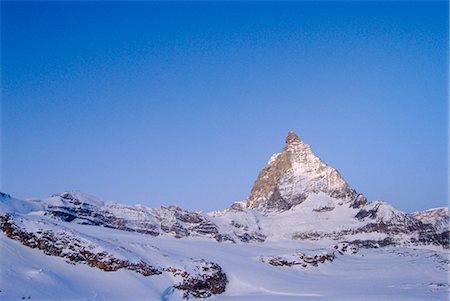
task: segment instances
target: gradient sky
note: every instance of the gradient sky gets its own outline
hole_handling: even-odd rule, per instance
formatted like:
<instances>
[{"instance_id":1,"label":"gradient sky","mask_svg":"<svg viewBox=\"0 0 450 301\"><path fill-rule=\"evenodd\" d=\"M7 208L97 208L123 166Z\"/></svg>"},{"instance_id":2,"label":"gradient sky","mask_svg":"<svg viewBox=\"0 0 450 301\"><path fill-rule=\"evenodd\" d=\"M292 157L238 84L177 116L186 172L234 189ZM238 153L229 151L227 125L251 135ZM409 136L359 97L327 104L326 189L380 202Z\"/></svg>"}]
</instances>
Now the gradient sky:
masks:
<instances>
[{"instance_id":1,"label":"gradient sky","mask_svg":"<svg viewBox=\"0 0 450 301\"><path fill-rule=\"evenodd\" d=\"M2 74L2 191L21 198L44 197L67 189L77 189L105 199L156 206L175 203L187 209L219 210L247 196L256 177L271 155L283 148L286 132L293 129L327 163L338 169L351 186L373 200L382 198L405 212L448 205L448 2L330 2L248 3L68 2L1 2Z\"/></svg>"}]
</instances>

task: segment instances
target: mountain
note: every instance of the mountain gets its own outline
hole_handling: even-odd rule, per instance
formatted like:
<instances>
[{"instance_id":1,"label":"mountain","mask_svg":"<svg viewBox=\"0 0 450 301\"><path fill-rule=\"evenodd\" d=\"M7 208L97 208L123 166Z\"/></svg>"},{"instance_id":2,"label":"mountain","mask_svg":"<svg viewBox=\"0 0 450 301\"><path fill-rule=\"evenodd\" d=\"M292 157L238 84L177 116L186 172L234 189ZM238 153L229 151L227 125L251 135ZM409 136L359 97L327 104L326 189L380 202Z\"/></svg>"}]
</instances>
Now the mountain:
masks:
<instances>
[{"instance_id":1,"label":"mountain","mask_svg":"<svg viewBox=\"0 0 450 301\"><path fill-rule=\"evenodd\" d=\"M139 244L143 237L168 236L176 238L196 235L218 240L215 226L208 223L206 218L197 213L185 211L175 206L154 209L141 206L131 206L102 201L80 192L73 191L60 193L43 200L18 200L6 194L0 194L0 228L2 232L2 245L18 248L3 241L7 239L15 241L26 247L38 250L47 255L61 259L73 265L83 264L107 272L127 271L146 277L156 277L155 281L167 284L168 276L171 284L169 288L180 291L184 298L205 298L215 294L223 293L228 281L220 266L212 261L169 253L156 245L147 243ZM14 293L6 297L12 300L19 299L18 291L13 289L29 275L15 276L14 266L8 270L2 268L2 279L11 279L8 275L12 273L12 281L8 291ZM42 296L39 286L52 284L53 280L48 283L34 283L39 287L32 293L40 299L49 299L50 292L46 292ZM2 254L7 253L10 249L2 250ZM7 260L14 262L15 256ZM1 293L5 289L2 283ZM50 299L62 299L54 296ZM212 226L212 230L207 227Z\"/></svg>"},{"instance_id":2,"label":"mountain","mask_svg":"<svg viewBox=\"0 0 450 301\"><path fill-rule=\"evenodd\" d=\"M302 141L294 132L290 131L287 136L285 145L282 151L273 155L265 167L259 174L248 198L242 202L243 207L256 209L266 211L285 211L305 201L309 195L321 193L349 204L352 208L358 208L362 206L366 203L366 198L361 194L352 189L342 177L338 171L325 163L318 157L313 152L310 146Z\"/></svg>"},{"instance_id":3,"label":"mountain","mask_svg":"<svg viewBox=\"0 0 450 301\"><path fill-rule=\"evenodd\" d=\"M94 197L79 191L67 191L53 195L49 198L41 200L18 200L4 194L0 201L1 212L14 216L19 213L23 216L38 216L47 220L84 225L98 226L125 231L140 233L153 236L168 235L176 238L189 237L200 237L212 239L219 241L233 240L232 238L220 233L220 229L213 223L209 217L198 212L191 212L174 205L168 207L150 208L140 205L135 206L101 201Z\"/></svg>"},{"instance_id":4,"label":"mountain","mask_svg":"<svg viewBox=\"0 0 450 301\"><path fill-rule=\"evenodd\" d=\"M287 135L285 145L281 152L274 154L259 174L248 197L243 201L234 203L229 209L210 213L217 219L216 223L226 224L241 241L254 241L288 239L313 240L330 239L334 241L349 241L360 246L373 247L392 245L437 245L449 248L448 234L434 224L419 218L415 215L403 212L382 201L369 202L362 194L351 188L336 169L328 165L315 155L310 146L304 142L294 133L290 131ZM445 225L449 220L442 220Z\"/></svg>"},{"instance_id":5,"label":"mountain","mask_svg":"<svg viewBox=\"0 0 450 301\"><path fill-rule=\"evenodd\" d=\"M270 299L326 295L331 299L359 299L368 297L347 285L354 282L377 296L374 300L387 299L378 293L397 283L399 289L392 288L385 292L403 297L402 274L391 273L386 283L373 279L364 284L358 271L367 270L375 276L396 265L399 271L407 270L417 278L411 280L417 288L410 294L404 295L406 300L416 299L421 300L445 298L449 287L447 283L449 236L449 208L438 208L410 214L401 211L382 201L369 202L363 195L350 187L337 170L323 162L295 133L289 132L283 149L272 157L259 174L248 197L226 209L208 213L187 211L177 206L151 208L141 205L128 205L102 200L78 191L65 191L40 200L21 200L0 192L0 219L2 264L0 290L0 298L5 300L28 299L86 299L91 300L158 299L163 300L217 297ZM319 282L331 279L339 285L326 288ZM314 291L311 296L295 283L302 282ZM429 271L426 287L418 268ZM315 269L328 276L318 282ZM109 280L117 284L117 289L112 289ZM339 287L348 287L344 292Z\"/></svg>"},{"instance_id":6,"label":"mountain","mask_svg":"<svg viewBox=\"0 0 450 301\"><path fill-rule=\"evenodd\" d=\"M412 215L417 219L424 223L431 224L435 227L438 232L448 232L449 230L450 217L449 212L449 208L445 207L435 208L423 211L415 212Z\"/></svg>"}]
</instances>

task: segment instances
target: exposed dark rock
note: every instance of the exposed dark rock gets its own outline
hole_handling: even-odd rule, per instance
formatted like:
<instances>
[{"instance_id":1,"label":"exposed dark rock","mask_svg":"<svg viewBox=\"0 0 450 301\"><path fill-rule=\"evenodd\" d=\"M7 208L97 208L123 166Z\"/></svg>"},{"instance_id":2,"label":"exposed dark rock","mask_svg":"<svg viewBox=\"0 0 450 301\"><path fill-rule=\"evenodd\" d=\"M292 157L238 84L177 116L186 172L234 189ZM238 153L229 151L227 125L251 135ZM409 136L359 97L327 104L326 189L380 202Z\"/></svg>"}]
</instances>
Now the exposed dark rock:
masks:
<instances>
[{"instance_id":1,"label":"exposed dark rock","mask_svg":"<svg viewBox=\"0 0 450 301\"><path fill-rule=\"evenodd\" d=\"M333 250L326 253L322 253L311 255L310 253L309 255L302 252L297 252L293 254L284 255L278 256L266 256L260 257L261 261L269 264L275 266L297 266L306 267L310 266L317 267L321 264L328 262L333 262L336 258L335 251L342 255L346 253L356 254L358 252L358 248L356 246L346 242L342 242L333 246Z\"/></svg>"},{"instance_id":2,"label":"exposed dark rock","mask_svg":"<svg viewBox=\"0 0 450 301\"><path fill-rule=\"evenodd\" d=\"M0 197L3 198L10 198L12 197L8 194L1 192L0 193Z\"/></svg>"},{"instance_id":3,"label":"exposed dark rock","mask_svg":"<svg viewBox=\"0 0 450 301\"><path fill-rule=\"evenodd\" d=\"M334 207L328 207L326 206L321 208L315 209L312 210L315 212L328 212L334 210Z\"/></svg>"},{"instance_id":4,"label":"exposed dark rock","mask_svg":"<svg viewBox=\"0 0 450 301\"><path fill-rule=\"evenodd\" d=\"M352 190L350 194L346 197L349 198L353 198L353 200L350 204L350 207L355 209L360 208L366 204L367 204L367 198L363 195L359 193L355 194L356 191Z\"/></svg>"},{"instance_id":5,"label":"exposed dark rock","mask_svg":"<svg viewBox=\"0 0 450 301\"><path fill-rule=\"evenodd\" d=\"M105 251L99 252L92 252L97 246L90 242L84 241L67 232L56 232L39 230L35 232L29 232L17 225L10 215L0 215L0 229L10 238L21 242L23 245L41 250L47 255L62 257L73 263L84 263L90 266L106 271L116 271L120 269L127 269L136 272L145 276L157 275L162 274L160 270L142 261L135 263L117 258Z\"/></svg>"},{"instance_id":6,"label":"exposed dark rock","mask_svg":"<svg viewBox=\"0 0 450 301\"><path fill-rule=\"evenodd\" d=\"M180 276L182 281L174 286L177 289L183 291L183 298L188 299L192 297L195 298L207 298L213 295L224 293L228 282L226 275L218 264L212 262L208 262L204 260L196 260L196 270L191 273L175 268L166 268L165 271L170 272L175 276Z\"/></svg>"},{"instance_id":7,"label":"exposed dark rock","mask_svg":"<svg viewBox=\"0 0 450 301\"><path fill-rule=\"evenodd\" d=\"M251 233L245 232L245 233L241 235L237 234L238 237L241 242L246 242L244 243L253 242L264 242L266 238L266 236L262 234L258 233Z\"/></svg>"},{"instance_id":8,"label":"exposed dark rock","mask_svg":"<svg viewBox=\"0 0 450 301\"><path fill-rule=\"evenodd\" d=\"M352 244L357 246L361 248L377 248L395 245L396 243L392 238L388 237L385 238L381 240L355 240L351 241Z\"/></svg>"},{"instance_id":9,"label":"exposed dark rock","mask_svg":"<svg viewBox=\"0 0 450 301\"><path fill-rule=\"evenodd\" d=\"M203 222L204 220L200 215L194 212L185 211L178 207L175 207L174 214L177 219L183 222L188 223L197 224Z\"/></svg>"},{"instance_id":10,"label":"exposed dark rock","mask_svg":"<svg viewBox=\"0 0 450 301\"><path fill-rule=\"evenodd\" d=\"M359 228L328 232L299 232L294 234L292 238L299 240L317 240L325 238L329 238L335 240L341 240L348 236L363 233L374 233L372 232L387 234L386 238L379 240L355 240L354 243L361 247L365 247L369 248L386 246L391 245L402 245L405 243L410 243L414 245L430 245L441 246L448 249L449 247L449 233L436 233L436 229L432 225L423 223L412 218L403 224L390 224L383 222L379 222L369 223ZM403 234L407 234L412 236L409 242L407 241L397 241L394 237Z\"/></svg>"},{"instance_id":11,"label":"exposed dark rock","mask_svg":"<svg viewBox=\"0 0 450 301\"><path fill-rule=\"evenodd\" d=\"M281 195L277 187L275 187L274 190L270 196L267 200L264 207L270 211L284 211L289 210L295 204L287 202ZM296 198L296 202L295 203L299 204L300 203L304 200L304 197L300 196Z\"/></svg>"},{"instance_id":12,"label":"exposed dark rock","mask_svg":"<svg viewBox=\"0 0 450 301\"><path fill-rule=\"evenodd\" d=\"M300 266L304 267L311 266L318 267L320 263L321 265L327 261L331 262L335 260L336 256L335 256L334 252L323 254L317 254L313 256L302 253L298 253L288 256L272 256L264 258L260 258L262 262L266 262L271 265L276 266Z\"/></svg>"},{"instance_id":13,"label":"exposed dark rock","mask_svg":"<svg viewBox=\"0 0 450 301\"><path fill-rule=\"evenodd\" d=\"M362 220L367 217L372 218L376 218L376 210L367 211L367 210L362 209L356 214L355 218Z\"/></svg>"}]
</instances>

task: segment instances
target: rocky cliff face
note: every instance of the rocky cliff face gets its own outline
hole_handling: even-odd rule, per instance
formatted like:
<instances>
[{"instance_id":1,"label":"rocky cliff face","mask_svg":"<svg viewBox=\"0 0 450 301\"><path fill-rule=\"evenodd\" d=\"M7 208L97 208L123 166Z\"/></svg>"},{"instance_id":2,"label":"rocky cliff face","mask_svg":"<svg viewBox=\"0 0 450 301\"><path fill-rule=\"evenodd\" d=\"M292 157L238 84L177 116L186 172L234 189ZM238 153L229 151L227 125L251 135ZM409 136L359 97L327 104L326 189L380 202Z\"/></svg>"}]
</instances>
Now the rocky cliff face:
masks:
<instances>
[{"instance_id":1,"label":"rocky cliff face","mask_svg":"<svg viewBox=\"0 0 450 301\"><path fill-rule=\"evenodd\" d=\"M34 230L27 229L23 224L24 220L19 218L15 219L8 214L4 215L0 215L0 230L10 238L16 240L29 247L38 249L51 256L63 257L69 262L74 264L81 263L106 271L116 271L120 269L126 269L140 274L146 276L158 275L162 273L160 269L153 266L141 260L134 262L124 259L115 256L90 240L79 237L68 231L60 230L39 228Z\"/></svg>"},{"instance_id":2,"label":"rocky cliff face","mask_svg":"<svg viewBox=\"0 0 450 301\"><path fill-rule=\"evenodd\" d=\"M259 174L248 198L242 202L242 207L256 209L266 211L285 211L303 202L311 194L324 193L329 196L343 201L351 207L356 208L360 207L366 203L366 198L361 194L352 189L342 177L338 171L325 163L318 157L313 152L310 146L304 142L293 132L289 132L286 138L286 142L283 150L273 155L267 164Z\"/></svg>"},{"instance_id":3,"label":"rocky cliff face","mask_svg":"<svg viewBox=\"0 0 450 301\"><path fill-rule=\"evenodd\" d=\"M135 206L103 202L80 192L74 191L69 191L57 194L46 200L42 200L44 214L51 217L65 222L99 226L126 231L142 233L154 236L169 235L178 238L193 236L209 238L219 241L234 240L233 238L224 234L220 233L218 227L205 216L197 212L192 212L184 210L177 206L172 206L156 208L149 208L137 205Z\"/></svg>"}]
</instances>

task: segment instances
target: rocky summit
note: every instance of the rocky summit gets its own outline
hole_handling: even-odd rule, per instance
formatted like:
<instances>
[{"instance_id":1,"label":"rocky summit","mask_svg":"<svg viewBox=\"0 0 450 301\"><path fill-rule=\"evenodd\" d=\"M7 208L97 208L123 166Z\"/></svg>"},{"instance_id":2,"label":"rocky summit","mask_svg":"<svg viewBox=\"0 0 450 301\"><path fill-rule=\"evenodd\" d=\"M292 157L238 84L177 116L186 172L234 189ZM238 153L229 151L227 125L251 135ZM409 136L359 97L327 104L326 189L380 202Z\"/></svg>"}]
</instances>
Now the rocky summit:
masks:
<instances>
[{"instance_id":1,"label":"rocky summit","mask_svg":"<svg viewBox=\"0 0 450 301\"><path fill-rule=\"evenodd\" d=\"M278 267L300 269L306 273L310 269L319 269L323 266L337 265L336 274L347 267L341 263L359 262L366 254L379 264L385 264L378 253L368 251L392 247L385 254L400 252L396 260L400 262L405 256L417 257L432 265L433 273L444 273L448 261L443 254L449 250L449 208L438 208L412 213L402 212L382 200L369 201L349 185L337 170L324 162L293 132L288 132L283 150L273 155L259 174L248 197L226 209L208 213L187 211L177 206L150 208L140 205L128 205L102 200L78 191L67 191L55 194L45 199L22 200L0 192L0 209L1 251L10 265L0 270L5 283L0 289L0 298L7 300L23 299L34 296L38 299L99 299L98 294L109 300L122 300L131 297L118 288L112 295L109 283L106 290L95 288L86 289L91 283L85 282L82 290L58 286L58 293L54 293L55 283L77 274L75 283L79 283L80 275L110 272L121 276L99 276L96 281L111 279L117 283L124 282L137 288L133 299L151 298L163 300L216 297L231 290L231 296L241 289L251 287L247 293L252 296L261 289L260 275L253 271L268 269L265 277L274 273L275 277L290 277L286 283L298 277L294 272L275 274ZM278 295L277 287L261 291L269 296L270 301ZM430 289L436 290L449 288L439 282L430 282ZM405 249L434 250L411 255ZM35 268L37 261L47 268L48 272ZM20 254L22 265L18 266L16 254ZM279 280L271 277L268 287ZM30 291L30 295L20 295L23 291ZM341 261L341 256L354 256ZM329 295L333 297L336 292L330 290ZM355 300L364 297L356 294ZM424 285L420 278L417 285ZM360 281L359 275L352 281ZM85 295L92 291L97 293Z\"/></svg>"},{"instance_id":2,"label":"rocky summit","mask_svg":"<svg viewBox=\"0 0 450 301\"><path fill-rule=\"evenodd\" d=\"M289 131L286 138L286 142L282 151L273 155L267 164L259 174L255 182L248 198L242 203L245 208L250 208L268 211L285 211L305 201L309 195L313 194L322 193L333 198L339 199L346 203L351 207L356 208L363 206L366 202L366 198L361 194L350 187L337 170L323 162L319 157L314 154L310 146L304 142L293 132Z\"/></svg>"}]
</instances>

